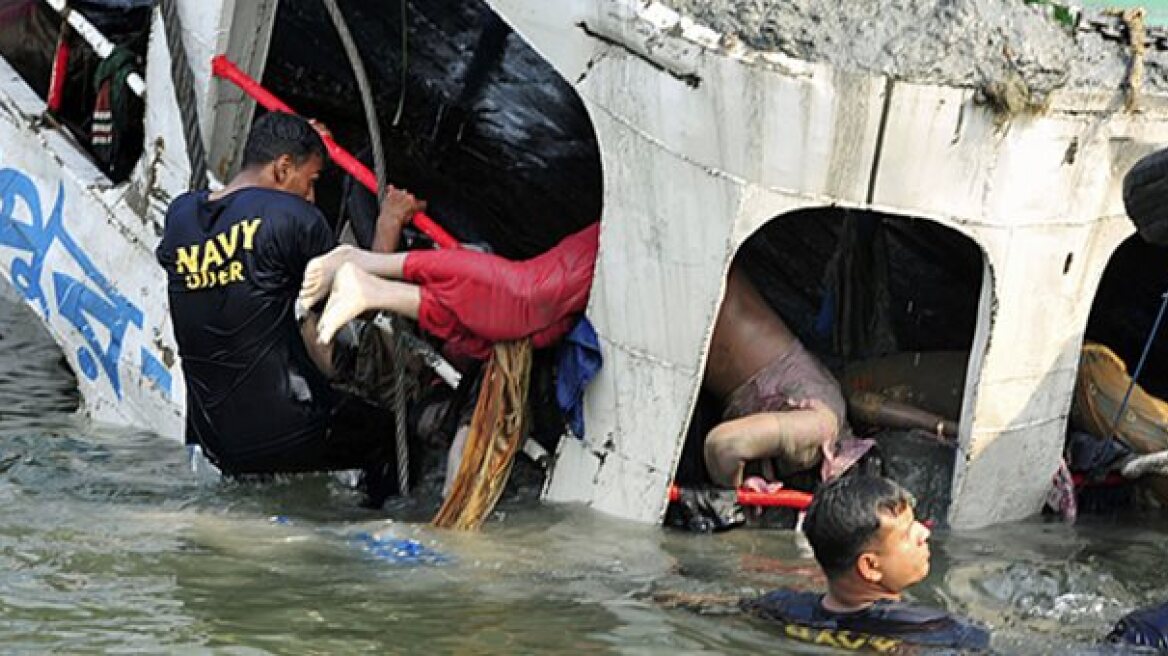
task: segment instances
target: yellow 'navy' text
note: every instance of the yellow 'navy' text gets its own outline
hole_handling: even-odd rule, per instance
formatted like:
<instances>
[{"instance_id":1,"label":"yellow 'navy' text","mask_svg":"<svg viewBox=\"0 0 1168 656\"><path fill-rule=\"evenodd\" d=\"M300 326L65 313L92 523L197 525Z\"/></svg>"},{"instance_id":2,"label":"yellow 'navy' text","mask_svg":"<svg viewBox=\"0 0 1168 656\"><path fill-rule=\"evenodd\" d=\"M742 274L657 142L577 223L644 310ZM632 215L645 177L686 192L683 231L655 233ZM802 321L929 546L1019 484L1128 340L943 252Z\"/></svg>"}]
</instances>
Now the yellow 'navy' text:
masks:
<instances>
[{"instance_id":1,"label":"yellow 'navy' text","mask_svg":"<svg viewBox=\"0 0 1168 656\"><path fill-rule=\"evenodd\" d=\"M262 222L262 218L240 220L227 229L202 243L176 248L176 265L177 273L184 276L184 281L188 290L198 290L224 286L243 281L243 262L236 257L243 252L253 250L255 236Z\"/></svg>"}]
</instances>

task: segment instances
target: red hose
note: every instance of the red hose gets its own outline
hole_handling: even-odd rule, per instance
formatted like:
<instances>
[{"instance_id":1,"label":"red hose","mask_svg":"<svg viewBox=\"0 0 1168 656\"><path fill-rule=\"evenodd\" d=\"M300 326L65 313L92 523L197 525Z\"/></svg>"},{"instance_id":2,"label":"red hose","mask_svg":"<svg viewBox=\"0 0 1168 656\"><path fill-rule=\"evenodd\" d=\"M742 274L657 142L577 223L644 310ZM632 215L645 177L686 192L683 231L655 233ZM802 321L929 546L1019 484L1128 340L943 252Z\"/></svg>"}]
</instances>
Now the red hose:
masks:
<instances>
[{"instance_id":1,"label":"red hose","mask_svg":"<svg viewBox=\"0 0 1168 656\"><path fill-rule=\"evenodd\" d=\"M738 488L737 493L737 502L743 506L764 507L781 507L799 510L806 510L812 502L813 494L797 490L781 489L774 492L758 492L742 488ZM679 501L681 494L681 489L675 484L670 486L668 496L669 501Z\"/></svg>"},{"instance_id":2,"label":"red hose","mask_svg":"<svg viewBox=\"0 0 1168 656\"><path fill-rule=\"evenodd\" d=\"M295 114L293 109L249 76L223 55L218 55L212 58L212 73L234 84L267 110ZM373 172L345 149L335 142L332 136L318 127L318 131L331 159L339 166L376 195L378 188L377 179ZM442 248L453 249L459 248L458 241L424 213L418 212L411 219L415 226L428 236Z\"/></svg>"},{"instance_id":3,"label":"red hose","mask_svg":"<svg viewBox=\"0 0 1168 656\"><path fill-rule=\"evenodd\" d=\"M68 26L62 26L52 64L49 91L47 102L47 107L50 112L58 113L62 105L64 88L66 80L68 64L71 52L69 41L69 30Z\"/></svg>"}]
</instances>

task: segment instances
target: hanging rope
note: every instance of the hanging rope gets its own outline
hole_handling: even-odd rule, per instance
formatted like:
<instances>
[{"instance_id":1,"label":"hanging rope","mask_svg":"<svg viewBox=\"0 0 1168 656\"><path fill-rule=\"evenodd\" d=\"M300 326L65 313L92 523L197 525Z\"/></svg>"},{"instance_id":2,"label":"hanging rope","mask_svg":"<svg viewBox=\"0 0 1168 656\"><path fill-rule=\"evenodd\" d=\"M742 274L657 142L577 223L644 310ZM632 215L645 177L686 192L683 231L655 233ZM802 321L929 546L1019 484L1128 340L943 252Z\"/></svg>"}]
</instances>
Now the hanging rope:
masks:
<instances>
[{"instance_id":1,"label":"hanging rope","mask_svg":"<svg viewBox=\"0 0 1168 656\"><path fill-rule=\"evenodd\" d=\"M395 317L395 322L400 330L395 330L395 337L391 343L391 351L394 362L394 374L392 394L392 399L395 428L395 436L396 456L398 472L399 492L403 497L408 495L409 487L409 470L408 437L406 427L406 391L405 368L403 364L403 358L405 354L399 335L403 334L401 327L401 321Z\"/></svg>"},{"instance_id":2,"label":"hanging rope","mask_svg":"<svg viewBox=\"0 0 1168 656\"><path fill-rule=\"evenodd\" d=\"M1146 11L1141 6L1129 9L1111 8L1103 11L1101 15L1119 17L1127 31L1127 43L1131 54L1123 87L1125 92L1125 109L1130 112L1138 109L1140 94L1145 76L1145 59L1147 48L1148 35L1145 23Z\"/></svg>"},{"instance_id":3,"label":"hanging rope","mask_svg":"<svg viewBox=\"0 0 1168 656\"><path fill-rule=\"evenodd\" d=\"M377 185L378 200L383 202L386 192L387 172L383 144L377 118L377 113L370 84L358 49L336 0L322 0L337 32L352 69L362 101L372 148ZM403 364L405 353L400 336L405 333L405 327L399 317L393 317L394 335L391 344L394 372L392 388L392 409L394 415L396 456L399 494L406 497L409 490L409 470L408 437L406 423L406 373Z\"/></svg>"},{"instance_id":4,"label":"hanging rope","mask_svg":"<svg viewBox=\"0 0 1168 656\"><path fill-rule=\"evenodd\" d=\"M182 118L182 130L187 146L190 163L190 177L189 184L191 189L204 189L207 185L207 157L197 110L197 104L192 73L183 43L181 21L177 13L177 0L161 0L160 8L170 53L171 73L177 102Z\"/></svg>"},{"instance_id":5,"label":"hanging rope","mask_svg":"<svg viewBox=\"0 0 1168 656\"><path fill-rule=\"evenodd\" d=\"M408 69L408 55L407 6L406 0L400 0L401 38L401 62L400 67L401 73L398 104L395 113L392 124L395 128L399 125L404 110L406 90L408 79L407 73Z\"/></svg>"},{"instance_id":6,"label":"hanging rope","mask_svg":"<svg viewBox=\"0 0 1168 656\"><path fill-rule=\"evenodd\" d=\"M532 358L532 341L526 338L518 341L496 343L483 375L481 389L472 418L458 470L450 492L433 520L434 526L464 530L477 530L495 506L504 489L516 454L525 437L528 420L527 406Z\"/></svg>"},{"instance_id":7,"label":"hanging rope","mask_svg":"<svg viewBox=\"0 0 1168 656\"><path fill-rule=\"evenodd\" d=\"M1146 362L1168 307L1168 289L1162 295L1162 301L1156 318L1146 340L1141 356L1136 367L1133 371L1130 382L1113 421L1111 434L1118 438L1123 417L1138 379Z\"/></svg>"},{"instance_id":8,"label":"hanging rope","mask_svg":"<svg viewBox=\"0 0 1168 656\"><path fill-rule=\"evenodd\" d=\"M382 140L377 117L377 113L369 80L358 49L336 0L322 0L338 34L354 75L362 102L372 146L375 173L378 185L377 195L379 201L383 200L386 192L387 170Z\"/></svg>"}]
</instances>

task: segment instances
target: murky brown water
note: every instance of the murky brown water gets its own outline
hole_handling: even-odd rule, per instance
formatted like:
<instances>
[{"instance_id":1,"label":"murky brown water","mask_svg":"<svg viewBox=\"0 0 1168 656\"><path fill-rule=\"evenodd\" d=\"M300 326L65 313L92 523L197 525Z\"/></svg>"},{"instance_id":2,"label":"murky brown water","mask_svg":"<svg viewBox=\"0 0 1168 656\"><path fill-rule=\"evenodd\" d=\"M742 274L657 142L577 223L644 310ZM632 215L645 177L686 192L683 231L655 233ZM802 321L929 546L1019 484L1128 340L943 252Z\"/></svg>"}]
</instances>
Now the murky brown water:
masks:
<instances>
[{"instance_id":1,"label":"murky brown water","mask_svg":"<svg viewBox=\"0 0 1168 656\"><path fill-rule=\"evenodd\" d=\"M790 532L739 531L717 536L695 536L614 520L583 509L512 502L481 534L459 535L357 509L355 493L324 477L255 487L199 483L189 472L181 445L145 432L93 430L70 414L77 401L71 378L31 313L0 298L0 644L4 653L424 653L431 654L598 653L640 654L825 653L779 639L765 624L736 615L706 615L660 607L648 599L657 590L749 595L782 585L817 586L820 581L802 539ZM1039 521L965 534L936 534L934 570L915 598L972 615L995 628L995 647L1006 653L1064 653L1088 650L1127 609L1168 598L1162 563L1168 560L1168 524L1158 515L1123 524L1096 519L1074 527ZM444 564L395 565L371 554L357 538L364 531L411 539L447 558Z\"/></svg>"}]
</instances>

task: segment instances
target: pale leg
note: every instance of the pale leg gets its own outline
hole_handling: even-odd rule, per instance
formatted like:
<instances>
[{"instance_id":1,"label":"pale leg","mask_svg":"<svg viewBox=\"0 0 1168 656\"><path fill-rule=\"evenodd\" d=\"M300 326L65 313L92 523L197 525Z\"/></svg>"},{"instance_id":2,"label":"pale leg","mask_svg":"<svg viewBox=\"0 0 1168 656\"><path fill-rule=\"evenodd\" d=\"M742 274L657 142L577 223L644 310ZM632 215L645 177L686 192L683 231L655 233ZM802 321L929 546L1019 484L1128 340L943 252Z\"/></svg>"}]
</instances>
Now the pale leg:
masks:
<instances>
[{"instance_id":1,"label":"pale leg","mask_svg":"<svg viewBox=\"0 0 1168 656\"><path fill-rule=\"evenodd\" d=\"M744 467L749 460L777 457L801 469L814 466L822 455L824 445L829 444L838 436L839 422L833 413L825 407L810 407L777 412L763 412L723 422L709 432L704 445L705 464L712 479L718 485L736 488L742 485Z\"/></svg>"},{"instance_id":2,"label":"pale leg","mask_svg":"<svg viewBox=\"0 0 1168 656\"><path fill-rule=\"evenodd\" d=\"M310 310L325 298L331 286L337 269L346 262L349 254L356 249L347 245L340 245L327 253L310 260L305 270L299 297L299 301L305 310Z\"/></svg>"},{"instance_id":3,"label":"pale leg","mask_svg":"<svg viewBox=\"0 0 1168 656\"><path fill-rule=\"evenodd\" d=\"M329 294L328 302L319 320L318 341L328 344L341 326L365 312L372 310L387 310L413 319L417 319L420 303L420 288L411 284L379 278L362 270L352 263L346 262L336 271Z\"/></svg>"},{"instance_id":4,"label":"pale leg","mask_svg":"<svg viewBox=\"0 0 1168 656\"><path fill-rule=\"evenodd\" d=\"M325 255L314 258L308 263L299 295L299 301L305 309L311 309L328 295L336 274L342 265L348 263L368 273L379 277L401 279L406 254L402 253L385 254L366 251L342 244Z\"/></svg>"},{"instance_id":5,"label":"pale leg","mask_svg":"<svg viewBox=\"0 0 1168 656\"><path fill-rule=\"evenodd\" d=\"M404 252L396 253L381 253L355 249L348 257L348 261L367 273L384 278L399 279L403 277L404 264L408 253Z\"/></svg>"}]
</instances>

